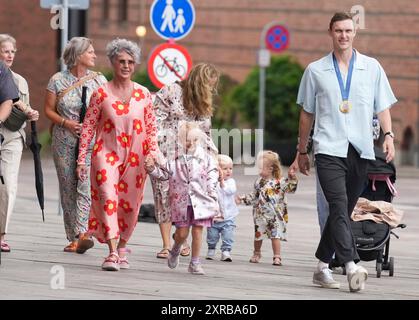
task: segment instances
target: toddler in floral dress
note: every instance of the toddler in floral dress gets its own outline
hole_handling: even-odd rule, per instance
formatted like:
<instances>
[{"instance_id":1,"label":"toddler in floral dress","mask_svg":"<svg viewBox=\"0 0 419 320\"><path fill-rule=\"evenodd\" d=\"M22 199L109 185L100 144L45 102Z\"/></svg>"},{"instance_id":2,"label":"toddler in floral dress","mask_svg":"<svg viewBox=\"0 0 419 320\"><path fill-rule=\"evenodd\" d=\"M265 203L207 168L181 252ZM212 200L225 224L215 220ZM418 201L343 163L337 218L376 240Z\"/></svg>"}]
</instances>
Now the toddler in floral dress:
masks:
<instances>
[{"instance_id":1,"label":"toddler in floral dress","mask_svg":"<svg viewBox=\"0 0 419 320\"><path fill-rule=\"evenodd\" d=\"M287 241L286 237L288 217L286 193L295 193L297 186L297 176L293 173L289 173L287 178L282 177L281 164L277 153L270 151L263 151L257 156L257 161L259 169L259 176L254 185L254 191L248 194L237 197L237 203L243 203L247 205L253 205L253 217L255 229L254 250L253 255L250 259L250 263L258 263L261 257L262 238L268 238L272 240L273 258L273 265L278 266L282 265L280 248L280 240Z\"/></svg>"},{"instance_id":2,"label":"toddler in floral dress","mask_svg":"<svg viewBox=\"0 0 419 320\"><path fill-rule=\"evenodd\" d=\"M181 247L189 233L190 228L192 225L192 257L187 271L193 274L204 274L200 259L200 250L202 242L203 227L211 227L213 217L218 214L219 208L217 196L218 168L215 159L202 146L206 138L205 133L201 131L195 122L183 122L179 129L179 138L180 146L174 160L168 161L163 165L156 165L156 161L150 156L146 159L145 166L147 171L153 178L161 180L169 180L169 198L172 220L176 227L175 242L169 254L168 265L172 269L178 266Z\"/></svg>"}]
</instances>

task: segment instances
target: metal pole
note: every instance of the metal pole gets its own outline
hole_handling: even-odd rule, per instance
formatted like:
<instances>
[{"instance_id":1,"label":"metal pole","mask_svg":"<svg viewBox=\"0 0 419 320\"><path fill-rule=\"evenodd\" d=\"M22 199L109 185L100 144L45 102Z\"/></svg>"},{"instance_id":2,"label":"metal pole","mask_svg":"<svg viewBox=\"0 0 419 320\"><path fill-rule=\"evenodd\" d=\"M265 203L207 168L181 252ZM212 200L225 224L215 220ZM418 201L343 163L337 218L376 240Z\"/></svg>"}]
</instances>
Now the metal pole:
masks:
<instances>
[{"instance_id":1,"label":"metal pole","mask_svg":"<svg viewBox=\"0 0 419 320\"><path fill-rule=\"evenodd\" d=\"M265 100L266 72L266 68L264 67L260 67L259 70L259 105L258 124L258 128L262 130L262 134L257 135L258 139L257 146L259 146L261 150L255 150L255 154L256 154L264 149L264 135L265 113Z\"/></svg>"},{"instance_id":2,"label":"metal pole","mask_svg":"<svg viewBox=\"0 0 419 320\"><path fill-rule=\"evenodd\" d=\"M62 13L61 34L61 54L62 54L66 45L68 41L68 0L62 0L62 10L61 15ZM64 71L65 67L64 61L61 58L61 71Z\"/></svg>"},{"instance_id":3,"label":"metal pole","mask_svg":"<svg viewBox=\"0 0 419 320\"><path fill-rule=\"evenodd\" d=\"M259 103L258 124L258 128L262 130L262 134L258 135L258 144L263 151L264 145L264 137L265 115L265 102L266 80L266 67L259 65ZM266 24L263 29L260 36L260 52L266 50L265 39L267 33L270 28L274 25L280 23L276 21L273 21ZM256 153L261 150L256 150Z\"/></svg>"}]
</instances>

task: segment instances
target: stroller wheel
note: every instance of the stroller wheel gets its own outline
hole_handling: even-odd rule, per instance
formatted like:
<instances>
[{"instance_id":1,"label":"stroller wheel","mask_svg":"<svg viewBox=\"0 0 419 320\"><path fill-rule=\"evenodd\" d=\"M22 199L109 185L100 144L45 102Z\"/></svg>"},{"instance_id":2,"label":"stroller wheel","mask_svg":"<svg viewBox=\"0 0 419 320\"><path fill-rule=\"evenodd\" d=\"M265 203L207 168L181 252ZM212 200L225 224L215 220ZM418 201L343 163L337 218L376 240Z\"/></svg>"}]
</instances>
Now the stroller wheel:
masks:
<instances>
[{"instance_id":1,"label":"stroller wheel","mask_svg":"<svg viewBox=\"0 0 419 320\"><path fill-rule=\"evenodd\" d=\"M376 265L376 270L377 272L376 277L379 278L381 277L382 265L382 263L377 262Z\"/></svg>"},{"instance_id":2,"label":"stroller wheel","mask_svg":"<svg viewBox=\"0 0 419 320\"><path fill-rule=\"evenodd\" d=\"M391 278L394 274L394 257L390 257L389 264L389 275Z\"/></svg>"}]
</instances>

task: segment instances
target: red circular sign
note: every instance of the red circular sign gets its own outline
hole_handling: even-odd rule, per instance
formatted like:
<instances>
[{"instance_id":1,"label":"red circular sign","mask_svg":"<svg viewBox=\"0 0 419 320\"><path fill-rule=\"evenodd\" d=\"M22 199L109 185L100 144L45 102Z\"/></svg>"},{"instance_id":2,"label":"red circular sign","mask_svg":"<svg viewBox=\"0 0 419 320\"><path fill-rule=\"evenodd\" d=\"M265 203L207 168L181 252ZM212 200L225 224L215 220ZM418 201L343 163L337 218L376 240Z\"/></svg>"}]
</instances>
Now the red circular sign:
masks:
<instances>
[{"instance_id":1,"label":"red circular sign","mask_svg":"<svg viewBox=\"0 0 419 320\"><path fill-rule=\"evenodd\" d=\"M166 43L161 45L160 45L153 49L148 60L148 74L151 80L156 87L160 88L166 85L172 84L176 81L181 81L187 77L192 67L192 59L185 47L172 43Z\"/></svg>"},{"instance_id":2,"label":"red circular sign","mask_svg":"<svg viewBox=\"0 0 419 320\"><path fill-rule=\"evenodd\" d=\"M288 31L286 27L281 25L275 25L268 29L268 30L265 37L265 41L267 49L274 52L279 52L283 51L287 49L289 45L290 36Z\"/></svg>"}]
</instances>

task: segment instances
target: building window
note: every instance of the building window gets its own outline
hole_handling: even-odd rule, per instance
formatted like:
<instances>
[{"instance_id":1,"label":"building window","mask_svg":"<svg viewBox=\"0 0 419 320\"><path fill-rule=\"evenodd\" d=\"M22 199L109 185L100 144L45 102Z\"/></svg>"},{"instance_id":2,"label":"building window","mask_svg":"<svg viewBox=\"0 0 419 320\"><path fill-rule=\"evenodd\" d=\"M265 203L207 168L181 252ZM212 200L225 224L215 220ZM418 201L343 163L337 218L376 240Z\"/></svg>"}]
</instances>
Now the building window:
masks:
<instances>
[{"instance_id":1,"label":"building window","mask_svg":"<svg viewBox=\"0 0 419 320\"><path fill-rule=\"evenodd\" d=\"M128 0L119 0L118 3L118 18L119 22L124 22L128 21Z\"/></svg>"},{"instance_id":2,"label":"building window","mask_svg":"<svg viewBox=\"0 0 419 320\"><path fill-rule=\"evenodd\" d=\"M106 21L109 20L109 2L111 1L107 0L103 0L102 13L102 20Z\"/></svg>"}]
</instances>

